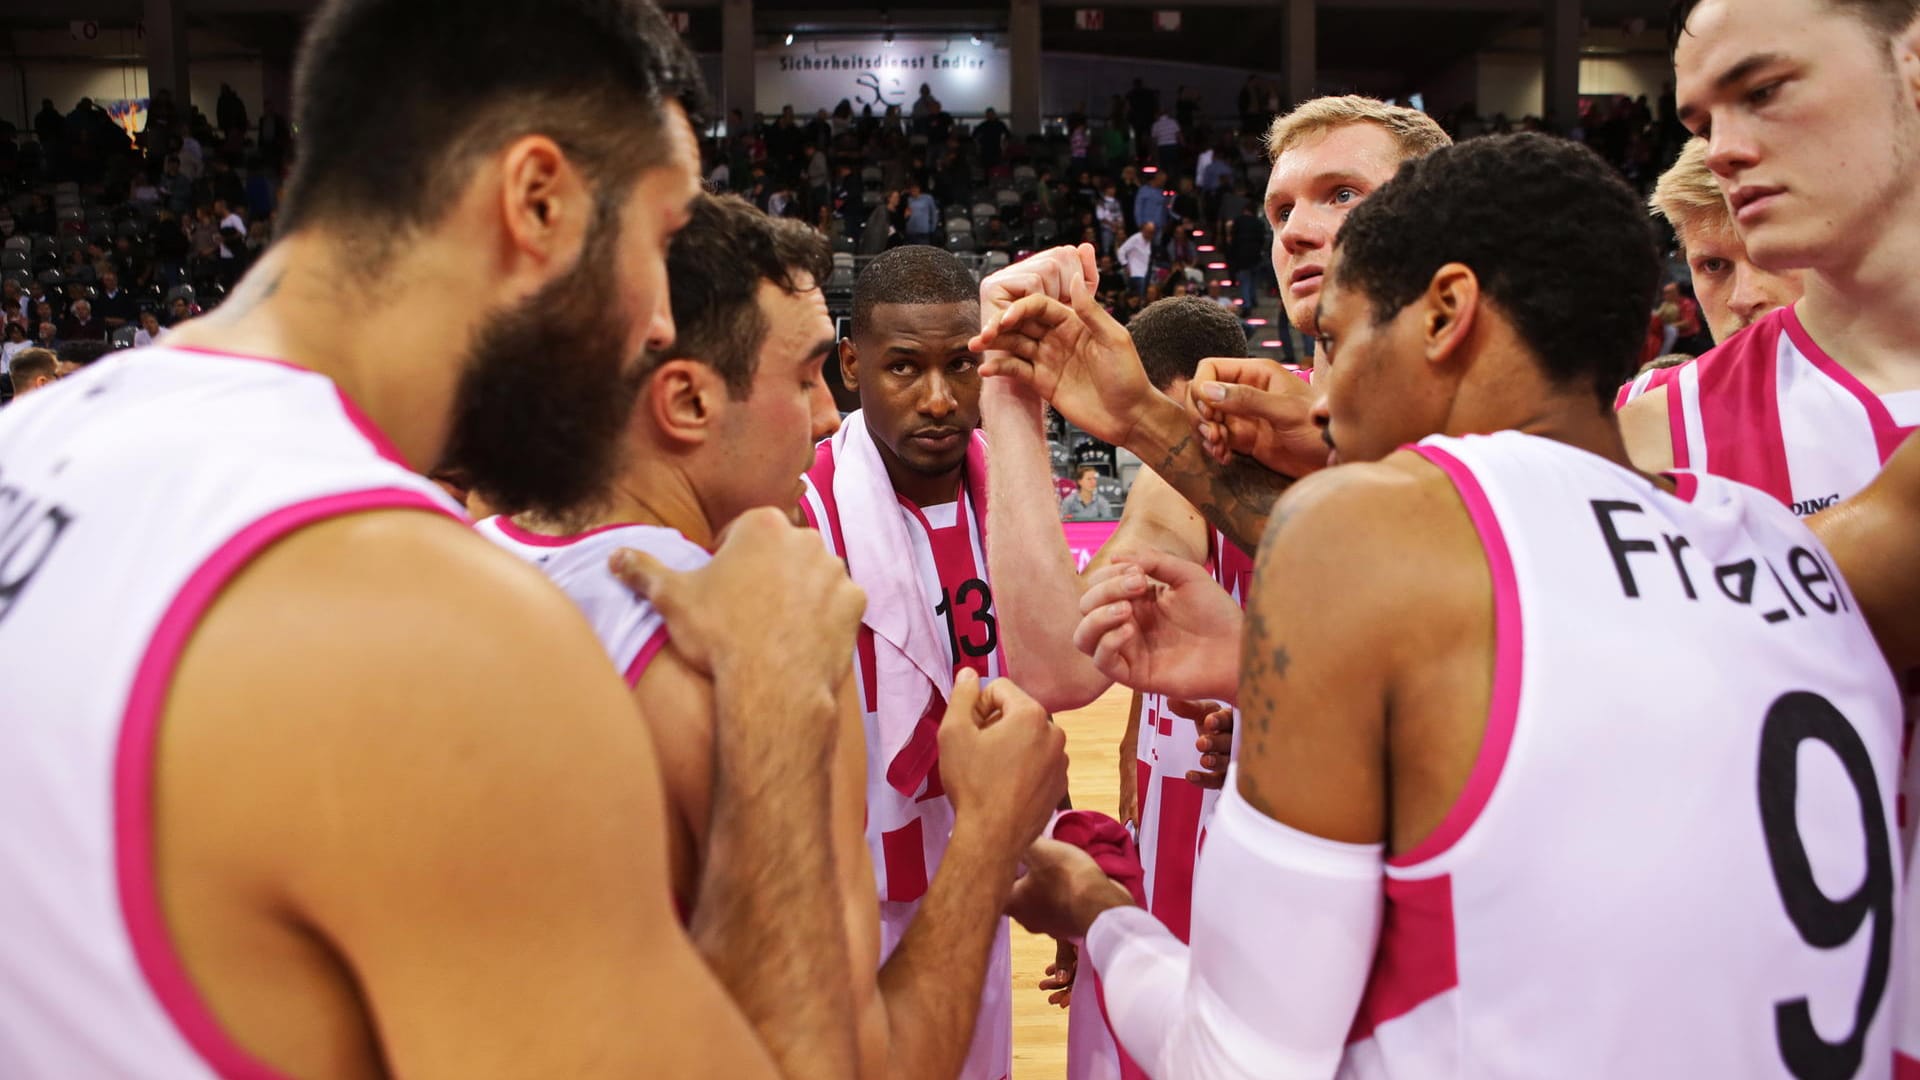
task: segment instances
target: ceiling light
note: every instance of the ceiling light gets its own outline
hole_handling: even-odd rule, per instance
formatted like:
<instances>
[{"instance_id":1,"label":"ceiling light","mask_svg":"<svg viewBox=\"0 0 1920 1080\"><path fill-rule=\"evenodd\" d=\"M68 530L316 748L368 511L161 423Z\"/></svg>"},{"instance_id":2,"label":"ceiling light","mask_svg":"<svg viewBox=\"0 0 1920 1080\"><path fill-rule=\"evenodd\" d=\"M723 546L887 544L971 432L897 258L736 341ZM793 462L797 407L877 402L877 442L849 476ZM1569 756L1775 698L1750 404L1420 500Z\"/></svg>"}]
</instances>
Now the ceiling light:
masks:
<instances>
[{"instance_id":1,"label":"ceiling light","mask_svg":"<svg viewBox=\"0 0 1920 1080\"><path fill-rule=\"evenodd\" d=\"M785 35L784 42L786 46L793 46L795 39L795 35L790 32Z\"/></svg>"}]
</instances>

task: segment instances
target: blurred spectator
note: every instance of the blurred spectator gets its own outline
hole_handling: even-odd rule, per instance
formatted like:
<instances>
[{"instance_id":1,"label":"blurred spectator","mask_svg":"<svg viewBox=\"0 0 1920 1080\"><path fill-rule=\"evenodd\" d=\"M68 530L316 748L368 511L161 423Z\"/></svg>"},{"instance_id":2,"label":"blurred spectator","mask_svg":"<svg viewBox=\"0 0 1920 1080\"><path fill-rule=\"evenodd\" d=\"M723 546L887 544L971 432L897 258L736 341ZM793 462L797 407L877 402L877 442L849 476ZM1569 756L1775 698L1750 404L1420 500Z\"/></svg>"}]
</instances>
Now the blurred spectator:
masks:
<instances>
[{"instance_id":1,"label":"blurred spectator","mask_svg":"<svg viewBox=\"0 0 1920 1080\"><path fill-rule=\"evenodd\" d=\"M1136 230L1152 223L1157 231L1164 232L1168 224L1170 216L1169 206L1170 192L1162 190L1157 183L1146 183L1139 187L1133 202L1133 217ZM1171 184L1170 178L1164 182Z\"/></svg>"},{"instance_id":2,"label":"blurred spectator","mask_svg":"<svg viewBox=\"0 0 1920 1080\"><path fill-rule=\"evenodd\" d=\"M1143 293L1147 287L1153 259L1153 244L1157 228L1153 222L1147 221L1122 244L1117 253L1118 259L1128 279L1130 290L1137 294Z\"/></svg>"},{"instance_id":3,"label":"blurred spectator","mask_svg":"<svg viewBox=\"0 0 1920 1080\"><path fill-rule=\"evenodd\" d=\"M230 137L237 133L245 133L249 127L246 105L230 85L222 82L216 104L216 116L220 129Z\"/></svg>"},{"instance_id":4,"label":"blurred spectator","mask_svg":"<svg viewBox=\"0 0 1920 1080\"><path fill-rule=\"evenodd\" d=\"M167 332L160 324L157 314L150 309L139 313L138 327L133 336L134 347L147 347L159 341Z\"/></svg>"},{"instance_id":5,"label":"blurred spectator","mask_svg":"<svg viewBox=\"0 0 1920 1080\"><path fill-rule=\"evenodd\" d=\"M32 347L23 322L9 320L5 325L4 343L0 343L0 374L8 370L14 357L20 353Z\"/></svg>"},{"instance_id":6,"label":"blurred spectator","mask_svg":"<svg viewBox=\"0 0 1920 1080\"><path fill-rule=\"evenodd\" d=\"M989 106L985 113L985 118L974 128L973 137L978 147L980 165L989 170L1001 165L1005 143L1010 133L1006 125L999 119L995 110Z\"/></svg>"},{"instance_id":7,"label":"blurred spectator","mask_svg":"<svg viewBox=\"0 0 1920 1080\"><path fill-rule=\"evenodd\" d=\"M51 321L40 321L37 326L33 340L33 344L38 347L50 350L57 348L59 341L58 333L56 324Z\"/></svg>"},{"instance_id":8,"label":"blurred spectator","mask_svg":"<svg viewBox=\"0 0 1920 1080\"><path fill-rule=\"evenodd\" d=\"M1182 125L1162 107L1157 110L1157 115L1149 128L1154 148L1154 159L1168 181L1180 172L1182 165Z\"/></svg>"},{"instance_id":9,"label":"blurred spectator","mask_svg":"<svg viewBox=\"0 0 1920 1080\"><path fill-rule=\"evenodd\" d=\"M58 324L58 337L63 342L93 340L105 340L109 331L105 323L94 316L91 303L82 298L72 304L67 317Z\"/></svg>"},{"instance_id":10,"label":"blurred spectator","mask_svg":"<svg viewBox=\"0 0 1920 1080\"><path fill-rule=\"evenodd\" d=\"M134 321L138 313L138 308L132 295L121 287L117 272L109 268L99 274L99 294L96 307L98 315L109 333Z\"/></svg>"},{"instance_id":11,"label":"blurred spectator","mask_svg":"<svg viewBox=\"0 0 1920 1080\"><path fill-rule=\"evenodd\" d=\"M1100 473L1094 466L1082 466L1077 473L1077 491L1062 500L1060 508L1061 521L1102 521L1113 520L1116 516L1108 500L1097 492Z\"/></svg>"},{"instance_id":12,"label":"blurred spectator","mask_svg":"<svg viewBox=\"0 0 1920 1080\"><path fill-rule=\"evenodd\" d=\"M917 179L910 182L908 188L909 197L906 206L907 219L905 230L908 244L931 244L939 219L939 207L933 196L925 191Z\"/></svg>"}]
</instances>

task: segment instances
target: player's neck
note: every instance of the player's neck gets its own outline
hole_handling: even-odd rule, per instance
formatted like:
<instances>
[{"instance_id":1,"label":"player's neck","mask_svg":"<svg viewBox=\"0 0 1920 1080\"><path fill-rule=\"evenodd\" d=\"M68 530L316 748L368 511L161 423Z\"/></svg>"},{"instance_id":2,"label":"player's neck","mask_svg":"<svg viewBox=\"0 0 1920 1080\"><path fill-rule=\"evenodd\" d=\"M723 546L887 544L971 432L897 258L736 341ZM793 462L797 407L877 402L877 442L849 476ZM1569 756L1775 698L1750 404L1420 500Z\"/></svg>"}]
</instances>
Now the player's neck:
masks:
<instances>
[{"instance_id":1,"label":"player's neck","mask_svg":"<svg viewBox=\"0 0 1920 1080\"><path fill-rule=\"evenodd\" d=\"M166 344L270 358L325 375L373 422L412 467L423 471L438 461L446 445L468 329L430 315L445 308L429 298L438 290L454 296L467 295L459 276L429 257L409 256L409 266L393 280L404 282L375 295L356 283L366 271L352 263L343 245L316 230L300 231L276 241L217 309L174 329Z\"/></svg>"},{"instance_id":2,"label":"player's neck","mask_svg":"<svg viewBox=\"0 0 1920 1080\"><path fill-rule=\"evenodd\" d=\"M593 513L587 529L619 524L643 524L673 529L703 548L712 549L716 532L698 495L688 477L680 470L662 466L628 470L615 483Z\"/></svg>"},{"instance_id":3,"label":"player's neck","mask_svg":"<svg viewBox=\"0 0 1920 1080\"><path fill-rule=\"evenodd\" d=\"M1875 243L1873 251L1856 264L1845 268L1827 268L1805 275L1805 293L1794 309L1813 342L1875 393L1920 389L1920 322L1913 313L1920 310L1920 277L1911 273L1910 252L1920 249L1920 226L1894 229Z\"/></svg>"}]
</instances>

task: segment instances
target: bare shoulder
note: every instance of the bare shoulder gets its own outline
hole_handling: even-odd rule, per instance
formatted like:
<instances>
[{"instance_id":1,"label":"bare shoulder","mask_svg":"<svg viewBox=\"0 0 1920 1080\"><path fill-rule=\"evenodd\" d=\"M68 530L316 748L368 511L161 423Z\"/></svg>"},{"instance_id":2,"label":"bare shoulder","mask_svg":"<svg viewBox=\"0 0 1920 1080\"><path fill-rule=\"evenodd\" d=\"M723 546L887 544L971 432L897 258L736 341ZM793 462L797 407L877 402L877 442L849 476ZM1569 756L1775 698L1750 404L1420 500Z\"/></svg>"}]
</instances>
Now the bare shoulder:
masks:
<instances>
[{"instance_id":1,"label":"bare shoulder","mask_svg":"<svg viewBox=\"0 0 1920 1080\"><path fill-rule=\"evenodd\" d=\"M648 818L657 783L651 748L617 674L571 602L534 571L456 522L420 512L380 511L334 519L305 528L268 548L229 584L198 625L175 673L160 750L162 797L213 815L250 806L268 834L299 842L262 845L250 829L217 830L238 848L221 854L262 868L277 865L276 851L296 851L301 862L325 864L321 851L352 859L383 848L452 857L510 848L513 833L529 840L560 824L582 848L608 842ZM563 717L567 737L554 737Z\"/></svg>"},{"instance_id":2,"label":"bare shoulder","mask_svg":"<svg viewBox=\"0 0 1920 1080\"><path fill-rule=\"evenodd\" d=\"M1345 464L1311 474L1286 490L1274 509L1261 547L1249 612L1255 612L1275 590L1320 597L1318 618L1329 630L1350 621L1357 632L1376 633L1380 619L1414 611L1430 622L1443 604L1484 602L1485 560L1479 538L1459 494L1445 473L1419 454L1401 450L1378 462Z\"/></svg>"},{"instance_id":3,"label":"bare shoulder","mask_svg":"<svg viewBox=\"0 0 1920 1080\"><path fill-rule=\"evenodd\" d=\"M1663 384L1651 388L1622 407L1617 414L1630 460L1639 471L1655 474L1671 470L1674 466L1671 426L1668 413L1668 388Z\"/></svg>"}]
</instances>

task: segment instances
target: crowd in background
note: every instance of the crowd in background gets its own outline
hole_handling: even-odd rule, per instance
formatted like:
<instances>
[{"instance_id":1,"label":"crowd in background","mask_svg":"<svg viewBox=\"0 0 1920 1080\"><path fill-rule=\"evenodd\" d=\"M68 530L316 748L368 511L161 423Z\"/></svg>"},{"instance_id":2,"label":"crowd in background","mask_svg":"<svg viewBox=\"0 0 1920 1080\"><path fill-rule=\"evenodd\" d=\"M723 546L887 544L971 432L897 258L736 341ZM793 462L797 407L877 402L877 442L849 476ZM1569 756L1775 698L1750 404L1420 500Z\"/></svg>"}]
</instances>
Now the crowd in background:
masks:
<instances>
[{"instance_id":1,"label":"crowd in background","mask_svg":"<svg viewBox=\"0 0 1920 1080\"><path fill-rule=\"evenodd\" d=\"M1313 343L1289 330L1274 307L1269 229L1261 203L1268 173L1264 133L1284 104L1277 84L1249 75L1231 110L1215 112L1191 86L1165 93L1138 80L1100 113L1079 110L1035 134L1017 135L994 108L979 116L956 117L923 85L912 104L876 110L844 100L804 115L792 106L750 123L737 109L709 129L702 162L710 188L738 192L775 216L803 219L831 238L839 267L827 287L830 304L848 304L856 261L901 244L942 244L985 272L1049 245L1086 242L1099 252L1098 300L1122 323L1162 296L1199 295L1238 314L1255 338L1289 362L1306 363ZM271 105L255 119L233 89L223 86L213 118L156 94L140 131L132 133L87 98L65 113L44 100L26 132L0 120L0 373L31 348L62 356L54 377L110 348L145 346L217 302L271 239L281 177L295 147L285 118ZM1625 97L1589 100L1566 136L1588 143L1644 192L1685 140L1668 92L1656 105ZM1056 459L1065 516L1111 517L1124 497L1113 450L1061 429ZM1682 272L1650 319L1649 348L1664 354L1699 337L1700 321ZM1546 127L1538 118L1481 117L1470 103L1439 119L1455 138ZM1069 473L1095 467L1101 484Z\"/></svg>"}]
</instances>

